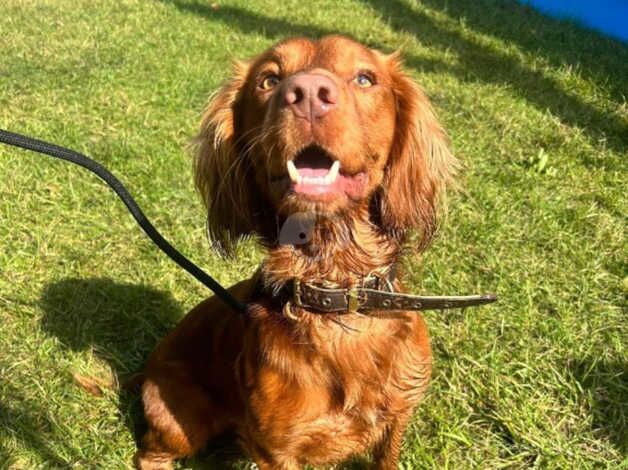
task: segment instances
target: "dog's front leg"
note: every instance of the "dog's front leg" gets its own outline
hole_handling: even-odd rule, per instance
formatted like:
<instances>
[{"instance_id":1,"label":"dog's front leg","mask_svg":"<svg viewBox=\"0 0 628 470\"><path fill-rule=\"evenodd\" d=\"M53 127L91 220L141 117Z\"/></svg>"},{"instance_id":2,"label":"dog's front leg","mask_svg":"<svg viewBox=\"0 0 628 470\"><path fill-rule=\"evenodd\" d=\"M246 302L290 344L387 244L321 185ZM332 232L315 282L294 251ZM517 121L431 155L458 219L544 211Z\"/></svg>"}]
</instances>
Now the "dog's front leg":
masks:
<instances>
[{"instance_id":1,"label":"dog's front leg","mask_svg":"<svg viewBox=\"0 0 628 470\"><path fill-rule=\"evenodd\" d=\"M373 470L397 470L399 457L402 443L403 436L409 417L402 416L397 418L393 424L389 427L382 440L374 449L373 462Z\"/></svg>"},{"instance_id":2,"label":"dog's front leg","mask_svg":"<svg viewBox=\"0 0 628 470\"><path fill-rule=\"evenodd\" d=\"M172 470L174 459L191 456L203 447L209 439L225 431L228 421L227 416L220 412L220 408L215 406L205 389L195 381L194 377L187 369L185 364L173 361L152 364L142 387L142 397L144 408L144 413L148 426L134 459L136 470Z\"/></svg>"}]
</instances>

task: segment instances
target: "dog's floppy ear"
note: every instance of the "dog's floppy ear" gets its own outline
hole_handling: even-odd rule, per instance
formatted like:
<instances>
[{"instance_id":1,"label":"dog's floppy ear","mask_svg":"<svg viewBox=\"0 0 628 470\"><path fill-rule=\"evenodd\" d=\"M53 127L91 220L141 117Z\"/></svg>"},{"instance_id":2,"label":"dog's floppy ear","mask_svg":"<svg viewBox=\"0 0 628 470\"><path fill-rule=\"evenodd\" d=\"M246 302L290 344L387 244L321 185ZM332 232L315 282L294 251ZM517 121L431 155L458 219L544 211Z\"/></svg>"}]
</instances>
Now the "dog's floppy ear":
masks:
<instances>
[{"instance_id":1,"label":"dog's floppy ear","mask_svg":"<svg viewBox=\"0 0 628 470\"><path fill-rule=\"evenodd\" d=\"M450 153L446 134L437 119L428 99L419 87L401 68L399 55L396 53L388 57L388 62L396 105L396 121L395 138L386 170L379 201L381 224L385 230L400 238L410 229L417 229L421 237L421 249L428 245L436 230L436 215L439 198L452 180L457 168L457 161Z\"/></svg>"},{"instance_id":2,"label":"dog's floppy ear","mask_svg":"<svg viewBox=\"0 0 628 470\"><path fill-rule=\"evenodd\" d=\"M220 90L211 97L202 117L199 133L195 140L195 155L194 168L196 185L207 207L208 214L207 225L212 246L224 254L231 253L237 241L253 231L253 206L250 194L253 178L249 164L238 149L239 144L237 133L240 109L239 104L241 92L245 83L248 71L248 64L239 62L234 65L233 76Z\"/></svg>"}]
</instances>

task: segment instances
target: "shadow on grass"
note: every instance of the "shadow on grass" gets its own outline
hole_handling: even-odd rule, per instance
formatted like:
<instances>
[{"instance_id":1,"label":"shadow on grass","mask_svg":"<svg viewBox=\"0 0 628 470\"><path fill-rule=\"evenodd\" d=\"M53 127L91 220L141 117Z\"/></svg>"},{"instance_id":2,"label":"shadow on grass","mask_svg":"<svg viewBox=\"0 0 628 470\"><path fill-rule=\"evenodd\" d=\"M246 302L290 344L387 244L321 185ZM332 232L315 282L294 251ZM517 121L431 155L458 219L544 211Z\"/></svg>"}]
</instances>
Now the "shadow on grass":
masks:
<instances>
[{"instance_id":1,"label":"shadow on grass","mask_svg":"<svg viewBox=\"0 0 628 470\"><path fill-rule=\"evenodd\" d=\"M595 142L605 140L608 146L619 152L625 151L628 147L628 124L625 119L600 110L582 100L577 94L565 88L566 86L542 71L532 69L524 64L514 55L504 53L495 48L468 37L459 31L441 24L421 11L400 0L364 0L364 2L380 12L394 29L411 33L421 42L456 54L459 63L449 68L449 72L464 81L475 81L506 86L542 111L548 110L565 124L581 129ZM447 3L448 7L446 11L442 9L442 3L428 0L427 4L454 19L471 18L466 24L472 30L522 45L541 57L550 56L555 63L564 47L557 41L530 41L530 29L516 25L528 23L530 15L537 27L569 34L574 26L544 17L514 2L508 2L497 8L494 2L488 1L453 0ZM594 43L598 57L612 58L611 62L617 69L606 68L602 75L617 88L626 86L625 74L628 69L619 59L628 56L621 43L597 37L594 33L579 30L575 40L585 37ZM591 61L578 64L584 75L600 79L596 62ZM412 56L406 62L413 67L420 66ZM600 165L598 161L583 161L587 165ZM576 54L572 53L568 58L576 62ZM456 12L457 18L451 16L449 12Z\"/></svg>"},{"instance_id":2,"label":"shadow on grass","mask_svg":"<svg viewBox=\"0 0 628 470\"><path fill-rule=\"evenodd\" d=\"M141 369L146 358L158 342L176 323L184 315L182 309L169 293L158 291L149 287L115 282L109 279L98 278L94 279L66 279L46 286L42 295L41 304L44 314L42 321L42 329L47 333L58 338L63 345L73 351L81 351L92 349L101 358L108 362L120 379Z\"/></svg>"},{"instance_id":3,"label":"shadow on grass","mask_svg":"<svg viewBox=\"0 0 628 470\"><path fill-rule=\"evenodd\" d=\"M271 40L280 40L288 37L301 36L316 39L329 34L343 34L347 36L353 36L347 32L313 25L296 23L281 19L262 15L242 8L230 6L221 6L217 9L213 9L209 4L194 0L187 1L183 0L157 0L163 3L171 5L184 12L195 14L212 22L218 22L237 29L246 34L260 34ZM413 56L413 65L423 71L431 71L446 70L448 65L441 61L429 58ZM371 41L365 41L368 46L379 48L383 48L382 43ZM233 57L238 60L244 57Z\"/></svg>"},{"instance_id":4,"label":"shadow on grass","mask_svg":"<svg viewBox=\"0 0 628 470\"><path fill-rule=\"evenodd\" d=\"M235 27L245 33L258 33L270 38L281 39L285 37L294 36L320 37L329 34L337 33L337 31L316 26L294 23L283 20L262 15L237 7L222 5L215 9L211 7L209 2L204 2L196 0L157 0L163 3L172 5L181 11L194 14L213 22L218 22L226 25Z\"/></svg>"},{"instance_id":5,"label":"shadow on grass","mask_svg":"<svg viewBox=\"0 0 628 470\"><path fill-rule=\"evenodd\" d=\"M611 361L589 359L585 360L574 360L568 361L568 369L580 385L582 389L588 392L593 420L593 428L608 438L623 456L628 452L628 362Z\"/></svg>"},{"instance_id":6,"label":"shadow on grass","mask_svg":"<svg viewBox=\"0 0 628 470\"><path fill-rule=\"evenodd\" d=\"M108 362L122 385L131 374L141 370L147 357L161 339L184 315L182 308L169 293L138 285L118 283L108 279L67 279L50 285L45 288L41 301L43 311L42 328L47 334L57 337L62 344L70 350L77 352L91 350L100 358ZM186 463L189 468L202 469L222 469L243 457L232 437L224 436L212 442L199 458L191 459ZM138 443L146 429L138 390L121 390L118 405L122 416ZM39 442L33 442L33 449L40 449ZM56 462L47 455L42 455L45 459Z\"/></svg>"},{"instance_id":7,"label":"shadow on grass","mask_svg":"<svg viewBox=\"0 0 628 470\"><path fill-rule=\"evenodd\" d=\"M100 358L109 363L120 384L124 383L130 375L141 370L145 360L157 343L175 324L183 315L182 309L170 295L148 287L118 283L108 279L67 279L46 286L41 299L43 313L41 328L48 334L57 337L62 345L75 352L91 350ZM141 405L138 392L121 391L119 404L120 412L137 439L144 432Z\"/></svg>"},{"instance_id":8,"label":"shadow on grass","mask_svg":"<svg viewBox=\"0 0 628 470\"><path fill-rule=\"evenodd\" d=\"M448 73L463 81L501 85L508 88L542 111L548 110L565 124L582 130L596 145L601 143L621 153L628 148L628 122L620 116L605 112L586 102L564 84L542 71L533 69L521 62L515 55L503 52L447 26L401 0L363 0L365 4L379 12L393 29L412 33L422 43L456 55L458 64L450 65L440 61L406 53L404 57L408 66L421 71ZM487 0L480 3L469 0L451 0L445 10L439 1L427 0L428 6L455 20L463 20L474 31L501 39L548 60L555 67L574 67L585 77L610 90L612 97L619 102L624 99L628 73L628 48L619 42L608 39L570 24L548 18L514 2L502 4ZM195 0L159 0L186 12L193 13L213 22L219 22L238 29L245 34L253 32L274 39L297 35L317 37L341 31L269 17L239 7L223 6L213 10L208 4ZM584 166L603 167L608 164L604 160L582 157ZM583 39L587 40L586 54L580 44ZM382 47L375 42L372 46Z\"/></svg>"},{"instance_id":9,"label":"shadow on grass","mask_svg":"<svg viewBox=\"0 0 628 470\"><path fill-rule=\"evenodd\" d=\"M507 42L515 44L522 50L543 57L555 68L566 67L574 68L582 76L609 90L612 99L619 102L626 99L626 91L628 76L628 46L616 40L566 21L556 21L527 6L514 1L492 0L451 0L444 2L437 0L421 0L424 4L470 26L474 31L495 37Z\"/></svg>"},{"instance_id":10,"label":"shadow on grass","mask_svg":"<svg viewBox=\"0 0 628 470\"><path fill-rule=\"evenodd\" d=\"M3 386L8 391L12 401L10 405L0 403L0 462L7 466L1 468L23 468L24 462L18 463L10 450L4 444L9 442L10 433L19 441L38 454L52 468L66 468L69 464L49 444L49 435L52 431L53 425L45 410L40 404L26 399L22 396L20 390L6 382Z\"/></svg>"}]
</instances>

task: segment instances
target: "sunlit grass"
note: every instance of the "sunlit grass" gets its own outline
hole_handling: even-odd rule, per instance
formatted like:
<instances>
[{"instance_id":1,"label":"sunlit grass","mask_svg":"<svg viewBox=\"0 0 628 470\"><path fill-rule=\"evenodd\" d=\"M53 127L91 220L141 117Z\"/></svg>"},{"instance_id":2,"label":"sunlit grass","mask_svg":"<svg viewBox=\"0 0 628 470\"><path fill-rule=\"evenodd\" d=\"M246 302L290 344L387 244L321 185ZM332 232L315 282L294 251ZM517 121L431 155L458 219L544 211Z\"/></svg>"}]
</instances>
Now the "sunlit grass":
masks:
<instances>
[{"instance_id":1,"label":"sunlit grass","mask_svg":"<svg viewBox=\"0 0 628 470\"><path fill-rule=\"evenodd\" d=\"M208 95L227 76L231 59L249 57L287 35L343 32L387 52L402 47L410 73L426 88L451 136L453 149L466 166L462 179L465 191L450 199L448 219L425 258L408 257L407 282L414 292L463 294L496 291L501 301L495 306L456 312L427 312L435 355L435 379L406 436L402 468L619 468L628 449L628 376L626 310L626 164L628 144L628 47L506 1L403 2L399 0L246 2L165 1L7 0L0 15L0 127L37 136L91 154L122 178L154 223L182 250L227 285L253 272L262 254L250 244L242 247L236 260L221 260L206 248L203 211L192 186L190 158L184 151ZM134 428L141 425L136 395L107 392L99 398L85 393L72 382L72 373L119 378L138 370L155 343L207 292L150 244L112 193L94 177L67 164L5 147L0 148L0 462L10 468L125 468L134 452ZM186 464L222 468L213 458L200 458Z\"/></svg>"}]
</instances>

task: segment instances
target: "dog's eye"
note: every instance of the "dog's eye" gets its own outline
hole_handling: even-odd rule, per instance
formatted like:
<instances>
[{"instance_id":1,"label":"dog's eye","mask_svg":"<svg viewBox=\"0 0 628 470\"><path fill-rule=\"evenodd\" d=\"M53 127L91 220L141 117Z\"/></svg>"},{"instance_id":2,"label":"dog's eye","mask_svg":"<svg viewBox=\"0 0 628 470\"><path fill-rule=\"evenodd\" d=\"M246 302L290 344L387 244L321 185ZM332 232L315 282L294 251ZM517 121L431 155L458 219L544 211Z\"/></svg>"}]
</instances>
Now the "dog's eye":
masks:
<instances>
[{"instance_id":1,"label":"dog's eye","mask_svg":"<svg viewBox=\"0 0 628 470\"><path fill-rule=\"evenodd\" d=\"M262 90L270 90L276 86L280 81L280 79L277 75L273 74L270 74L263 78L259 86Z\"/></svg>"},{"instance_id":2,"label":"dog's eye","mask_svg":"<svg viewBox=\"0 0 628 470\"><path fill-rule=\"evenodd\" d=\"M367 74L363 73L359 73L354 79L354 81L358 86L362 88L366 88L370 87L374 85L374 79L372 78Z\"/></svg>"}]
</instances>

